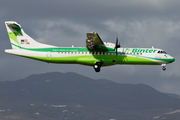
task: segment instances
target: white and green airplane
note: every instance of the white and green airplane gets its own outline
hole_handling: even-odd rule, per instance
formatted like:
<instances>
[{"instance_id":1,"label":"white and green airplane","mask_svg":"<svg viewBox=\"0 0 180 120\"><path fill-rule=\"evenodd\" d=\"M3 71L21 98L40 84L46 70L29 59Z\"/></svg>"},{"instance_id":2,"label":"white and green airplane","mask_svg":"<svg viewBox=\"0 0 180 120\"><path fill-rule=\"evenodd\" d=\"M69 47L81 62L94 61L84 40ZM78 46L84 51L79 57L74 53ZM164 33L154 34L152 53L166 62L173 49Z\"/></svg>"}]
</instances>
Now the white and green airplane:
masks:
<instances>
[{"instance_id":1,"label":"white and green airplane","mask_svg":"<svg viewBox=\"0 0 180 120\"><path fill-rule=\"evenodd\" d=\"M129 65L161 65L163 70L166 70L166 64L172 63L175 59L166 53L164 50L155 48L154 47L150 48L122 48L118 43L118 39L116 40L116 44L111 43L107 42L103 42L99 36L96 32L92 32L88 33L87 32L86 47L59 47L40 43L36 41L26 34L18 23L13 21L6 21L5 24L9 37L11 43L12 49L6 49L5 52L11 54L19 56L33 59L49 63L68 64L78 64L90 66L93 66L96 72L99 72L101 67L114 65L118 64L119 65L124 65L122 64Z\"/></svg>"}]
</instances>

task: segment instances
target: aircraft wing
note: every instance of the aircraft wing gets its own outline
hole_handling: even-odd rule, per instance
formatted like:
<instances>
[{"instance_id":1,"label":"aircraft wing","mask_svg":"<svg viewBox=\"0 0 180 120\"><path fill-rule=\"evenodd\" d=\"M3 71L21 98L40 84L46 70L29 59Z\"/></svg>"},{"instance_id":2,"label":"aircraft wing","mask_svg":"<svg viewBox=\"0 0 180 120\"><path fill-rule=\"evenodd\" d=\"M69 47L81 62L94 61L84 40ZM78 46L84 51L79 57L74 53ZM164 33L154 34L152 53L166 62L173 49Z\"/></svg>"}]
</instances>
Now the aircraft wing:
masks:
<instances>
[{"instance_id":1,"label":"aircraft wing","mask_svg":"<svg viewBox=\"0 0 180 120\"><path fill-rule=\"evenodd\" d=\"M103 42L99 36L96 32L89 32L91 33L87 33L86 46L89 50L93 50L103 48L103 49L107 49Z\"/></svg>"}]
</instances>

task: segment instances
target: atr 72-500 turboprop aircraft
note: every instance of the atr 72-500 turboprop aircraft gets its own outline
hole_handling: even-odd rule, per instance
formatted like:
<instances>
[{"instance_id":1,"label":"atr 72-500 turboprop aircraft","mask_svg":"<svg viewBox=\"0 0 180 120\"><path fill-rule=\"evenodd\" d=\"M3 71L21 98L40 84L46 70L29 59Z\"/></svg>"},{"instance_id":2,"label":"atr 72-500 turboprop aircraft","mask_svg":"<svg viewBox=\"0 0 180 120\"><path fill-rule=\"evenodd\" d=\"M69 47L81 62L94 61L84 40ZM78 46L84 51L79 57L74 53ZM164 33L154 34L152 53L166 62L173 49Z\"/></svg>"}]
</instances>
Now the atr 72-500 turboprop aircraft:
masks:
<instances>
[{"instance_id":1,"label":"atr 72-500 turboprop aircraft","mask_svg":"<svg viewBox=\"0 0 180 120\"><path fill-rule=\"evenodd\" d=\"M118 39L116 40L116 44L105 42L104 43L96 32L92 32L88 33L87 32L86 47L59 47L40 43L36 41L26 34L18 23L13 21L6 21L5 24L9 37L12 47L12 49L6 49L5 52L11 54L23 57L29 58L46 62L50 63L71 64L79 64L84 65L93 66L96 72L99 72L101 67L106 66L117 65L115 64L124 65L122 64L129 65L161 65L163 70L166 70L166 64L168 64L174 61L175 59L166 53L164 50L155 48L154 47L150 48L121 48L120 44L118 44Z\"/></svg>"}]
</instances>

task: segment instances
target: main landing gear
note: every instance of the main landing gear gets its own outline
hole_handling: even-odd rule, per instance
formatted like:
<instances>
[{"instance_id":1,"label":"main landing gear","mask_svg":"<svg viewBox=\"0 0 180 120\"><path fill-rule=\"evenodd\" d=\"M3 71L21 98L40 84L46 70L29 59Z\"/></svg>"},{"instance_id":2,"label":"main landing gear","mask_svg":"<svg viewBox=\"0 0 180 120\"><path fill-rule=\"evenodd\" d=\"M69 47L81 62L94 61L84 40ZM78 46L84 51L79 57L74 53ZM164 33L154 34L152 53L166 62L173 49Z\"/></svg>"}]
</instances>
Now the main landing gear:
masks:
<instances>
[{"instance_id":1,"label":"main landing gear","mask_svg":"<svg viewBox=\"0 0 180 120\"><path fill-rule=\"evenodd\" d=\"M166 69L166 64L164 64L160 65L162 66L162 70L165 71Z\"/></svg>"},{"instance_id":2,"label":"main landing gear","mask_svg":"<svg viewBox=\"0 0 180 120\"><path fill-rule=\"evenodd\" d=\"M96 72L100 72L101 64L101 62L95 62L97 63L93 66Z\"/></svg>"}]
</instances>

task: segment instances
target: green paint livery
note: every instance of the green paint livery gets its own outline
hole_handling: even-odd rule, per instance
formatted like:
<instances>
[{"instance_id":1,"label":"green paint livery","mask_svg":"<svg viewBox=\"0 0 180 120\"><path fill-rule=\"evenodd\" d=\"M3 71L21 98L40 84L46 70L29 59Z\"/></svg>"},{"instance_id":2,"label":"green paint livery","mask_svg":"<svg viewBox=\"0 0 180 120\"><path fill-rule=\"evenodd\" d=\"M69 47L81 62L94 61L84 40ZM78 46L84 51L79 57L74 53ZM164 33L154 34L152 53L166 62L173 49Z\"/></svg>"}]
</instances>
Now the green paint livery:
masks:
<instances>
[{"instance_id":1,"label":"green paint livery","mask_svg":"<svg viewBox=\"0 0 180 120\"><path fill-rule=\"evenodd\" d=\"M162 65L164 71L166 65L174 61L175 59L169 55L164 51L160 49L150 48L120 48L120 45L118 45L116 40L116 44L103 42L97 33L94 32L88 33L87 32L86 47L82 48L82 47L77 48L73 47L69 48L65 47L58 47L50 45L40 43L36 41L30 37L26 34L18 23L13 21L7 21L5 23L8 33L12 47L12 49L9 49L5 50L6 53L37 60L50 63L67 64L78 64L90 66L93 66L96 72L99 72L101 67L106 66L117 65L115 64L124 65L122 64L129 65Z\"/></svg>"},{"instance_id":2,"label":"green paint livery","mask_svg":"<svg viewBox=\"0 0 180 120\"><path fill-rule=\"evenodd\" d=\"M17 39L17 35L21 34L19 33L21 32L9 32L8 34L11 39L15 41L19 46L20 44Z\"/></svg>"}]
</instances>

